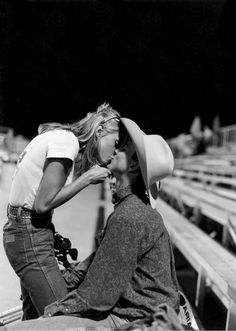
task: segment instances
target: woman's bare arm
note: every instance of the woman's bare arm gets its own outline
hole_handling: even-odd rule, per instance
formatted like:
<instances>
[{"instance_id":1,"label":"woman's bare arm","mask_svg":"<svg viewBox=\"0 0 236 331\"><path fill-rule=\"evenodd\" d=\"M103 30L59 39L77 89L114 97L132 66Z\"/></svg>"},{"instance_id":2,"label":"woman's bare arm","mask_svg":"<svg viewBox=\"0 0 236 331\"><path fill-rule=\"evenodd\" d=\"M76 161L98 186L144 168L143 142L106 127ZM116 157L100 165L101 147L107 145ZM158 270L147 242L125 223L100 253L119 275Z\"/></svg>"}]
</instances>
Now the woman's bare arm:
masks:
<instances>
[{"instance_id":1,"label":"woman's bare arm","mask_svg":"<svg viewBox=\"0 0 236 331\"><path fill-rule=\"evenodd\" d=\"M35 198L34 208L37 213L41 214L53 209L63 204L74 196L83 189L90 184L95 184L104 181L110 173L108 169L102 167L96 166L93 167L71 183L71 184L64 186L64 185L72 167L72 160L67 158L63 159L51 158L46 160L44 169L44 173Z\"/></svg>"}]
</instances>

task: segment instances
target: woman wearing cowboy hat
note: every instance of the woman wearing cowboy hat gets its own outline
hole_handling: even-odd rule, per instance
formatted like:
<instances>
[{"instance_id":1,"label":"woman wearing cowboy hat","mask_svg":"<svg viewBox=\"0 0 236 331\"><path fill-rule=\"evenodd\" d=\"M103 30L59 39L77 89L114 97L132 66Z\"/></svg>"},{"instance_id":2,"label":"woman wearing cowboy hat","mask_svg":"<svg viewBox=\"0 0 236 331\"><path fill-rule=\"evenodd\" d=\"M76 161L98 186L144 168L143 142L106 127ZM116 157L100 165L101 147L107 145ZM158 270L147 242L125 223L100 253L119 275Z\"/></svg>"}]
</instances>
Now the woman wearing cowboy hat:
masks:
<instances>
[{"instance_id":1,"label":"woman wearing cowboy hat","mask_svg":"<svg viewBox=\"0 0 236 331\"><path fill-rule=\"evenodd\" d=\"M177 312L179 311L179 301L178 286L172 249L170 239L161 216L155 208L155 202L158 192L158 186L157 182L172 173L173 167L173 158L170 148L160 135L145 135L140 129L137 124L127 118L121 118L124 133L126 137L124 144L117 149L113 158L108 167L116 179L116 198L114 211L109 217L98 248L88 259L78 264L71 273L65 273L65 278L70 292L61 300L55 302L46 307L44 317L50 317L36 321L32 324L17 325L18 329L29 329L33 326L49 330L55 329L66 330L66 328L92 328L96 327L107 328L115 328L126 323L147 317L154 313L158 305L165 304Z\"/></svg>"}]
</instances>

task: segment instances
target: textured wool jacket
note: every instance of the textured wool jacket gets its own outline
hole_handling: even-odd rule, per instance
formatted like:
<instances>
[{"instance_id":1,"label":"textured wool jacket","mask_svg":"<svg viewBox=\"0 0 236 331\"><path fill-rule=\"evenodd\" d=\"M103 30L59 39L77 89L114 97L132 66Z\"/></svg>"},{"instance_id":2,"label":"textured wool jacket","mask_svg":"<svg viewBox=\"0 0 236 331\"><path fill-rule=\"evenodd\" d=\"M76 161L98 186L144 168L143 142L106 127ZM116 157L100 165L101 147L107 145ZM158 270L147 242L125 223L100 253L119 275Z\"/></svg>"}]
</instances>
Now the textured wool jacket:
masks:
<instances>
[{"instance_id":1,"label":"textured wool jacket","mask_svg":"<svg viewBox=\"0 0 236 331\"><path fill-rule=\"evenodd\" d=\"M45 312L46 317L59 314L72 315L90 318L103 318L110 313L129 320L143 318L154 312L156 307L162 303L166 303L178 312L179 306L178 285L176 275L173 252L169 236L164 224L162 217L156 210L152 209L146 197L140 197L131 191L129 186L117 192L118 199L113 212L108 219L103 237L97 250L86 262L81 264L81 269L85 276L83 281L79 280L80 270L80 264L78 264L78 270L72 273L71 280L74 286L78 282L78 287L70 292L66 297L59 301L53 303L46 307ZM88 268L84 270L85 264L89 264ZM79 277L76 281L76 273Z\"/></svg>"}]
</instances>

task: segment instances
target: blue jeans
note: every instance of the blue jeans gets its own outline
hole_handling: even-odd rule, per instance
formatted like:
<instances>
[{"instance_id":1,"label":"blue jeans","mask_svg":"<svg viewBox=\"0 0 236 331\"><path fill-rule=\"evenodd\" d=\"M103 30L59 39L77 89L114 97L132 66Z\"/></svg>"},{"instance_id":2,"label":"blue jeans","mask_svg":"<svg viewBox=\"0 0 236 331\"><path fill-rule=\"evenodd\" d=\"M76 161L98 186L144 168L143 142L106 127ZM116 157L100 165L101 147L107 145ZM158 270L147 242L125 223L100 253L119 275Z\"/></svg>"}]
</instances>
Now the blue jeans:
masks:
<instances>
[{"instance_id":1,"label":"blue jeans","mask_svg":"<svg viewBox=\"0 0 236 331\"><path fill-rule=\"evenodd\" d=\"M51 213L39 215L35 212L19 207L19 208L8 206L8 222L4 225L3 232L3 241L6 254L11 265L14 270L19 277L21 286L23 305L23 320L33 319L43 315L45 306L64 297L68 292L64 281L62 277L54 251L54 227L51 221Z\"/></svg>"},{"instance_id":2,"label":"blue jeans","mask_svg":"<svg viewBox=\"0 0 236 331\"><path fill-rule=\"evenodd\" d=\"M56 316L45 318L36 319L36 320L18 322L11 325L7 325L1 329L0 329L4 331L17 330L17 331L22 330L24 331L29 330L29 331L36 330L43 330L47 331L51 330L64 331L68 330L69 331L89 331L93 330L104 331L109 331L116 330L118 327L121 331L123 325L124 327L128 321L128 320L120 318L110 313L106 318L98 320L94 320L90 319L71 316Z\"/></svg>"}]
</instances>

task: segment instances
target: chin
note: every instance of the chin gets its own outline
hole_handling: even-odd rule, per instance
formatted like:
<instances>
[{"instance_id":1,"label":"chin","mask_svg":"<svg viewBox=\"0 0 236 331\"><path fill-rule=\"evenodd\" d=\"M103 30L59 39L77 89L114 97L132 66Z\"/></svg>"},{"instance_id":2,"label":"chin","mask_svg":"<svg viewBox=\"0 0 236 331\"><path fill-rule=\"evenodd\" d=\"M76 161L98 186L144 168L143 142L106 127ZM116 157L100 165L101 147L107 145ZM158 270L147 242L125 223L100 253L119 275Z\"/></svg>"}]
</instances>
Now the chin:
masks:
<instances>
[{"instance_id":1,"label":"chin","mask_svg":"<svg viewBox=\"0 0 236 331\"><path fill-rule=\"evenodd\" d=\"M107 165L107 170L108 168L111 172L112 170L112 163L110 161Z\"/></svg>"},{"instance_id":2,"label":"chin","mask_svg":"<svg viewBox=\"0 0 236 331\"><path fill-rule=\"evenodd\" d=\"M111 172L114 170L114 165L112 161L108 163L110 164L107 165L107 167Z\"/></svg>"}]
</instances>

